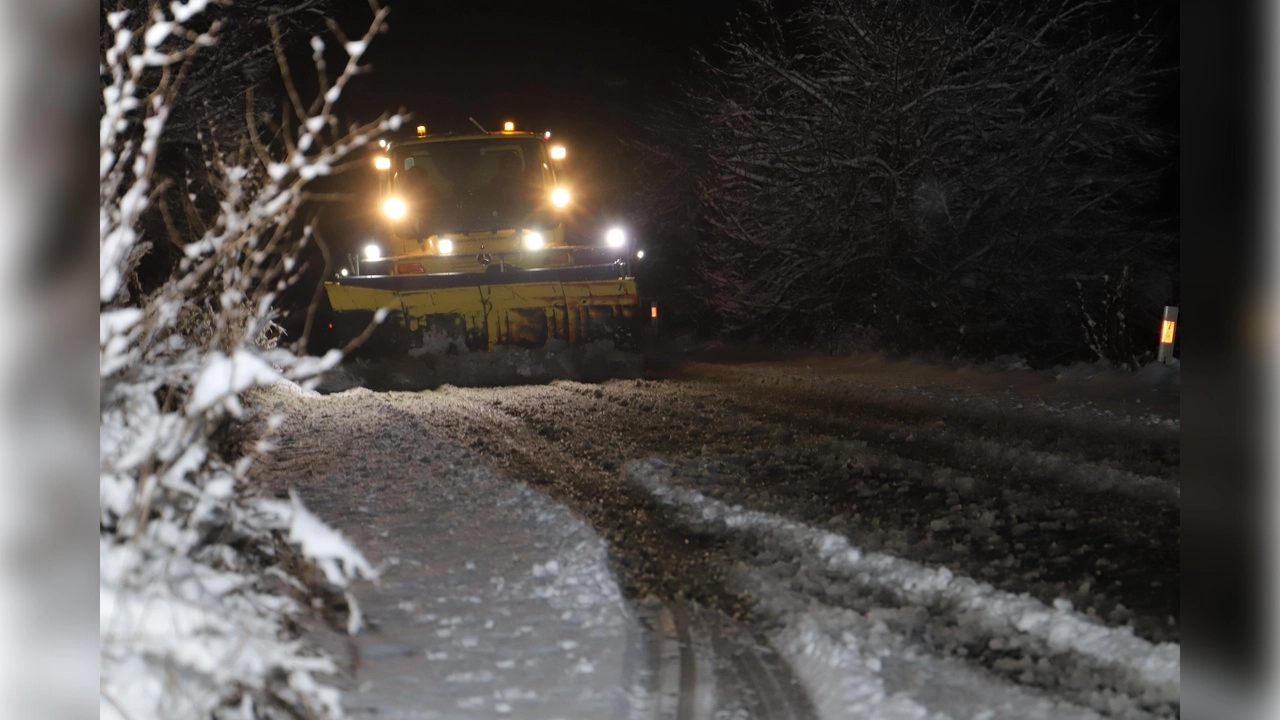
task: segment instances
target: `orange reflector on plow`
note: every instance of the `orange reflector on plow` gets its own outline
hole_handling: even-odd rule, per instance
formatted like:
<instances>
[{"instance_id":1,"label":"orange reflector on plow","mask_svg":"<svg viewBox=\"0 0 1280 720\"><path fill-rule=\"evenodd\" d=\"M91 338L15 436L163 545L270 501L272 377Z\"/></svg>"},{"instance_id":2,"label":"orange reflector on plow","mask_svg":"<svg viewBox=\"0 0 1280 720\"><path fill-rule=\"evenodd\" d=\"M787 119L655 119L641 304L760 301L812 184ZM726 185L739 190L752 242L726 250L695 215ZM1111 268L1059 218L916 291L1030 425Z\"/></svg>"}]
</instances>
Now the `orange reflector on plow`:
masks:
<instances>
[{"instance_id":1,"label":"orange reflector on plow","mask_svg":"<svg viewBox=\"0 0 1280 720\"><path fill-rule=\"evenodd\" d=\"M396 274L422 274L426 272L423 265L419 263L398 263L395 267Z\"/></svg>"}]
</instances>

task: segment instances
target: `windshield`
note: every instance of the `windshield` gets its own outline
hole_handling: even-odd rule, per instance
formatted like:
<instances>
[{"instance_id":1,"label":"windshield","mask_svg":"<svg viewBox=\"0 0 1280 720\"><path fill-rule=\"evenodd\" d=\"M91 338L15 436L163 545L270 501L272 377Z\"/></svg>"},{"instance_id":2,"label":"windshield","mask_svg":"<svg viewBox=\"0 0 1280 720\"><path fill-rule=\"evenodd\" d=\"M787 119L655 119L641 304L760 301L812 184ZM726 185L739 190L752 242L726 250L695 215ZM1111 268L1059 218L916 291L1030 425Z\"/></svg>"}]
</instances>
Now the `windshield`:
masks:
<instances>
[{"instance_id":1,"label":"windshield","mask_svg":"<svg viewBox=\"0 0 1280 720\"><path fill-rule=\"evenodd\" d=\"M526 227L536 223L536 213L543 209L546 197L544 177L547 171L540 140L531 138L481 138L473 140L444 141L407 146L394 152L394 193L404 201L420 235Z\"/></svg>"}]
</instances>

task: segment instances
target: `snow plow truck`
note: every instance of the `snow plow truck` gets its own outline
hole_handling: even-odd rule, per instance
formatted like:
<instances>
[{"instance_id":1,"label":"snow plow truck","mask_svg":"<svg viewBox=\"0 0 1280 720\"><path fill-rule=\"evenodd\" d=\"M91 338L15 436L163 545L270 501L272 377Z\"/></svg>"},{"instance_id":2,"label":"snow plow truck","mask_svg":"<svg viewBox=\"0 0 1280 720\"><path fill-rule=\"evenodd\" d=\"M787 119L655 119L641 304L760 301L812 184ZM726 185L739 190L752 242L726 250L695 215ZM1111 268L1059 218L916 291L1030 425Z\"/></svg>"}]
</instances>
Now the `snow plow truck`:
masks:
<instances>
[{"instance_id":1,"label":"snow plow truck","mask_svg":"<svg viewBox=\"0 0 1280 720\"><path fill-rule=\"evenodd\" d=\"M567 237L568 220L576 209L570 190L559 177L566 148L550 141L550 134L519 131L508 121L502 131L432 135L421 125L409 138L380 141L382 149L374 158L381 231L325 288L333 313L333 327L342 345L360 339L358 354L385 357L403 356L429 339L434 347L443 338L477 352L504 346L538 348L555 339L575 346L606 339L621 349L634 349L639 332L639 299L631 262L634 250L623 228L601 228L586 240Z\"/></svg>"}]
</instances>

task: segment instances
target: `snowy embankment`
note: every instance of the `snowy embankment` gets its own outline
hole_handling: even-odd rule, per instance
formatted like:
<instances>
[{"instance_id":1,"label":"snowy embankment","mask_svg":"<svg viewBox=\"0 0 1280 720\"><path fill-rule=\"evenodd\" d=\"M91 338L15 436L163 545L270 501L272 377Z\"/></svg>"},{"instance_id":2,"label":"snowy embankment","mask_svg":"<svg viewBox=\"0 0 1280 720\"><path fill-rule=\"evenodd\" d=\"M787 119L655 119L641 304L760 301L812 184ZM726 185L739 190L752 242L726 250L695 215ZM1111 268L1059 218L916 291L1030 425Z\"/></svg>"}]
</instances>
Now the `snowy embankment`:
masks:
<instances>
[{"instance_id":1,"label":"snowy embankment","mask_svg":"<svg viewBox=\"0 0 1280 720\"><path fill-rule=\"evenodd\" d=\"M1088 717L1088 712L1029 694L998 676L1018 676L1020 682L1036 685L1036 674L1051 670L1056 692L1108 715L1142 717L1148 711L1166 711L1180 703L1180 646L1168 643L1154 644L1135 637L1131 628L1108 627L1073 610L1069 601L1057 601L1052 608L1025 594L1006 593L943 568L932 568L882 553L862 552L843 537L766 513L742 509L670 484L670 467L659 459L630 464L626 475L673 508L692 526L714 535L752 534L775 553L765 564L737 566L738 586L779 622L773 643L787 656L826 718L904 717L948 717L967 706L979 717ZM989 674L976 672L951 658L930 657L918 641L903 639L903 626L909 626L906 636L927 634L949 651L981 645L1004 656ZM841 598L875 597L872 610L861 613L841 606ZM921 676L935 678L925 693L919 686ZM895 676L895 667L909 671Z\"/></svg>"}]
</instances>

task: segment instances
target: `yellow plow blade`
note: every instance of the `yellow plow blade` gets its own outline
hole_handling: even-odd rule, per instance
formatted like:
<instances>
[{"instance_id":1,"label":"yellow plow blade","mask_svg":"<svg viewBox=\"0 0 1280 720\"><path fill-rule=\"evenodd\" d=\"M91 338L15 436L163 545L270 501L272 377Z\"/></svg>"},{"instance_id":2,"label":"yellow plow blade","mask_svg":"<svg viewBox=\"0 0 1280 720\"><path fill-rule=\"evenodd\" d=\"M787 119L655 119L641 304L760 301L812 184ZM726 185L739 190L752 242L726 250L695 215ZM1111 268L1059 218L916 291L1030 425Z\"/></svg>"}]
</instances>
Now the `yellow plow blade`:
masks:
<instances>
[{"instance_id":1,"label":"yellow plow blade","mask_svg":"<svg viewBox=\"0 0 1280 720\"><path fill-rule=\"evenodd\" d=\"M360 277L324 283L335 315L335 328L344 343L364 332L379 309L388 308L388 316L369 339L377 351L392 354L420 345L426 333L443 334L462 342L471 350L490 350L505 344L536 349L555 339L575 346L599 340L612 340L618 347L635 347L640 302L634 278L618 278L614 269L571 268L513 273L472 273L451 275ZM616 277L598 277L612 273Z\"/></svg>"}]
</instances>

